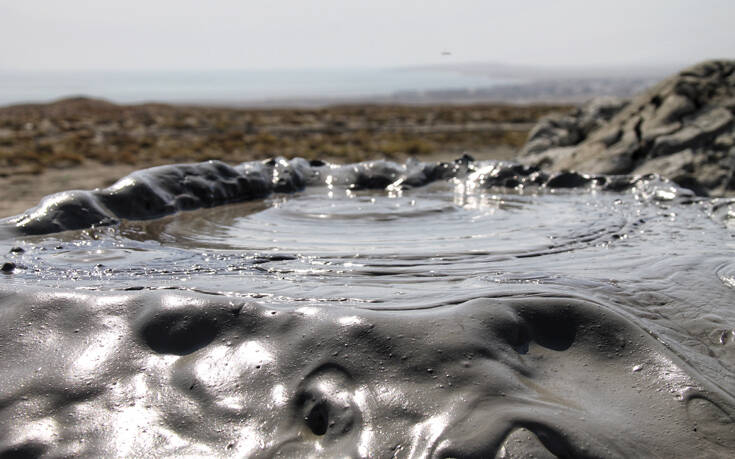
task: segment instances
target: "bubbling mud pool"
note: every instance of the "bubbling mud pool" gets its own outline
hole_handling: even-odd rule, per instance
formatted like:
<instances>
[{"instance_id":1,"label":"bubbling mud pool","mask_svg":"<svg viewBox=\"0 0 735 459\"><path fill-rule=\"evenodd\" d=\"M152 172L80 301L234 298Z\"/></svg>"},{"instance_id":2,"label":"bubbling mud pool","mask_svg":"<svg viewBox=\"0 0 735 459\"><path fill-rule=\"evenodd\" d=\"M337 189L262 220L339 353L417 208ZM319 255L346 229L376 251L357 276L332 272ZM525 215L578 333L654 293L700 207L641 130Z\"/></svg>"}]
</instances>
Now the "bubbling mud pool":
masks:
<instances>
[{"instance_id":1,"label":"bubbling mud pool","mask_svg":"<svg viewBox=\"0 0 735 459\"><path fill-rule=\"evenodd\" d=\"M297 163L268 164L275 184L294 170L322 174L319 184L303 177L289 181L305 184L296 193L258 192L259 199L138 220L122 218L107 196L149 176L139 176L93 195L76 193L55 196L25 215L5 220L6 237L0 243L5 262L0 291L0 345L4 382L0 389L0 442L4 453L31 456L87 456L190 455L266 457L730 457L735 449L735 233L726 225L730 202L699 199L659 178L610 178L560 174L553 178L506 163L464 161L444 167L452 173L427 173L427 165L378 164L379 173L345 180L339 167ZM38 229L68 229L71 211L56 208L69 200L102 210L93 227L45 234ZM431 178L410 186L412 166Z\"/></svg>"}]
</instances>

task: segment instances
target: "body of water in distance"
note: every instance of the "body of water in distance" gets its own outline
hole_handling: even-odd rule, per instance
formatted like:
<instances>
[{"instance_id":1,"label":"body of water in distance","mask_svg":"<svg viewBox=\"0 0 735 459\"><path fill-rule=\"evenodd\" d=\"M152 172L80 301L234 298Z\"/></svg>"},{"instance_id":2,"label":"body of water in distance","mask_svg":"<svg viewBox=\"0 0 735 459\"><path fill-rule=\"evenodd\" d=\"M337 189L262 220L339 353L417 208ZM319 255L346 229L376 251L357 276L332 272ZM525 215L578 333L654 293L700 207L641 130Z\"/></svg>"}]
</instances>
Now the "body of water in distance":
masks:
<instances>
[{"instance_id":1,"label":"body of water in distance","mask_svg":"<svg viewBox=\"0 0 735 459\"><path fill-rule=\"evenodd\" d=\"M308 101L338 99L355 99L373 96L388 96L399 93L439 90L469 90L496 86L510 81L446 70L395 68L364 68L360 69L242 70L174 71L48 71L41 72L0 70L0 105L34 102L45 102L80 95L106 99L118 103L137 103L150 101L176 103L243 104L276 101Z\"/></svg>"}]
</instances>

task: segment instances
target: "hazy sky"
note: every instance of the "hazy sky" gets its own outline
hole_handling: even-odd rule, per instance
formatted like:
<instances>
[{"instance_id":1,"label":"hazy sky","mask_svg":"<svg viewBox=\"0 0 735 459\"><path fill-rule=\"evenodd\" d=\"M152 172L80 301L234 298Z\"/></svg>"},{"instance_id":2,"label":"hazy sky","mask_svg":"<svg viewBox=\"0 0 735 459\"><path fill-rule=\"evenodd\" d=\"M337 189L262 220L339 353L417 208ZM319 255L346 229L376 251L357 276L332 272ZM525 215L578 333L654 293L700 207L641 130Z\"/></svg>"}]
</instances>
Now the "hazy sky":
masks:
<instances>
[{"instance_id":1,"label":"hazy sky","mask_svg":"<svg viewBox=\"0 0 735 459\"><path fill-rule=\"evenodd\" d=\"M628 0L604 1L582 0L496 1L484 0L418 1L282 0L216 0L204 1L182 0L0 0L0 69L193 69L388 66L477 61L551 65L690 63L712 57L735 57L735 0ZM442 51L451 51L452 56L442 56Z\"/></svg>"}]
</instances>

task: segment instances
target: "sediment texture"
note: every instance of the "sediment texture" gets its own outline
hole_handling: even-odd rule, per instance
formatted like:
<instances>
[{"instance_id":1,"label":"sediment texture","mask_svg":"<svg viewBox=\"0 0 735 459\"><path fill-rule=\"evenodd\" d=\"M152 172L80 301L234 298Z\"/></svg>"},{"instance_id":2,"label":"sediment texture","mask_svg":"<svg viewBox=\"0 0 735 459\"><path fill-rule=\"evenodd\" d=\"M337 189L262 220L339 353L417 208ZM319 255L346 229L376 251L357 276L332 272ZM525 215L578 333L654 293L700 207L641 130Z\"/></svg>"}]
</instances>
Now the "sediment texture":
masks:
<instances>
[{"instance_id":1,"label":"sediment texture","mask_svg":"<svg viewBox=\"0 0 735 459\"><path fill-rule=\"evenodd\" d=\"M521 457L534 452L550 457L665 457L726 456L735 446L732 424L733 400L712 386L689 377L689 367L632 323L592 302L571 298L481 298L436 309L405 311L359 311L329 306L268 308L238 298L175 292L131 292L108 294L61 291L11 292L1 291L3 317L0 334L5 379L0 396L0 441L3 455L17 457L182 455L281 457Z\"/></svg>"},{"instance_id":2,"label":"sediment texture","mask_svg":"<svg viewBox=\"0 0 735 459\"><path fill-rule=\"evenodd\" d=\"M732 194L735 190L733 175L735 168L735 61L710 61L689 68L662 82L628 102L606 99L596 100L568 115L552 116L541 121L532 131L519 157L523 163L556 170L571 169L593 174L639 174L656 173L667 177L699 194Z\"/></svg>"}]
</instances>

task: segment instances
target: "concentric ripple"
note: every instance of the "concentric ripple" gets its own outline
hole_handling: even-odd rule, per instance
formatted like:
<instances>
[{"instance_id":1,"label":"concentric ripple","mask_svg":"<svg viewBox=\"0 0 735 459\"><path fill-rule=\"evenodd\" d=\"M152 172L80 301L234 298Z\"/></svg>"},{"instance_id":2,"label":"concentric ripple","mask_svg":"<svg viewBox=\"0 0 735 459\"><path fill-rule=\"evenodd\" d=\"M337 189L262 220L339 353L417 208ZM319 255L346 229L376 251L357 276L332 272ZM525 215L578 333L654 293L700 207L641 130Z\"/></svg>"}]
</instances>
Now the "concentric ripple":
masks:
<instances>
[{"instance_id":1,"label":"concentric ripple","mask_svg":"<svg viewBox=\"0 0 735 459\"><path fill-rule=\"evenodd\" d=\"M468 256L481 254L502 256L521 255L588 244L607 238L625 229L631 222L631 216L617 210L609 196L593 197L580 204L579 199L566 196L490 194L463 195L442 184L396 195L379 192L328 191L317 188L298 195L272 199L272 206L262 211L243 215L232 209L225 211L218 209L183 215L158 228L158 238L173 246L189 248L200 247L232 250L265 251L279 251L309 256L344 258L353 257L408 259L424 259L431 256L439 257Z\"/></svg>"},{"instance_id":2,"label":"concentric ripple","mask_svg":"<svg viewBox=\"0 0 735 459\"><path fill-rule=\"evenodd\" d=\"M356 457L579 457L690 456L702 451L719 458L735 447L735 309L735 244L732 231L712 216L713 206L669 192L629 189L617 193L593 187L563 189L485 186L471 178L454 177L424 186L363 190L326 184L246 202L184 212L157 219L37 236L13 236L0 241L5 258L0 289L0 345L8 381L0 392L0 426L10 433L0 439L2 453L32 455L159 455L293 457L348 455Z\"/></svg>"}]
</instances>

